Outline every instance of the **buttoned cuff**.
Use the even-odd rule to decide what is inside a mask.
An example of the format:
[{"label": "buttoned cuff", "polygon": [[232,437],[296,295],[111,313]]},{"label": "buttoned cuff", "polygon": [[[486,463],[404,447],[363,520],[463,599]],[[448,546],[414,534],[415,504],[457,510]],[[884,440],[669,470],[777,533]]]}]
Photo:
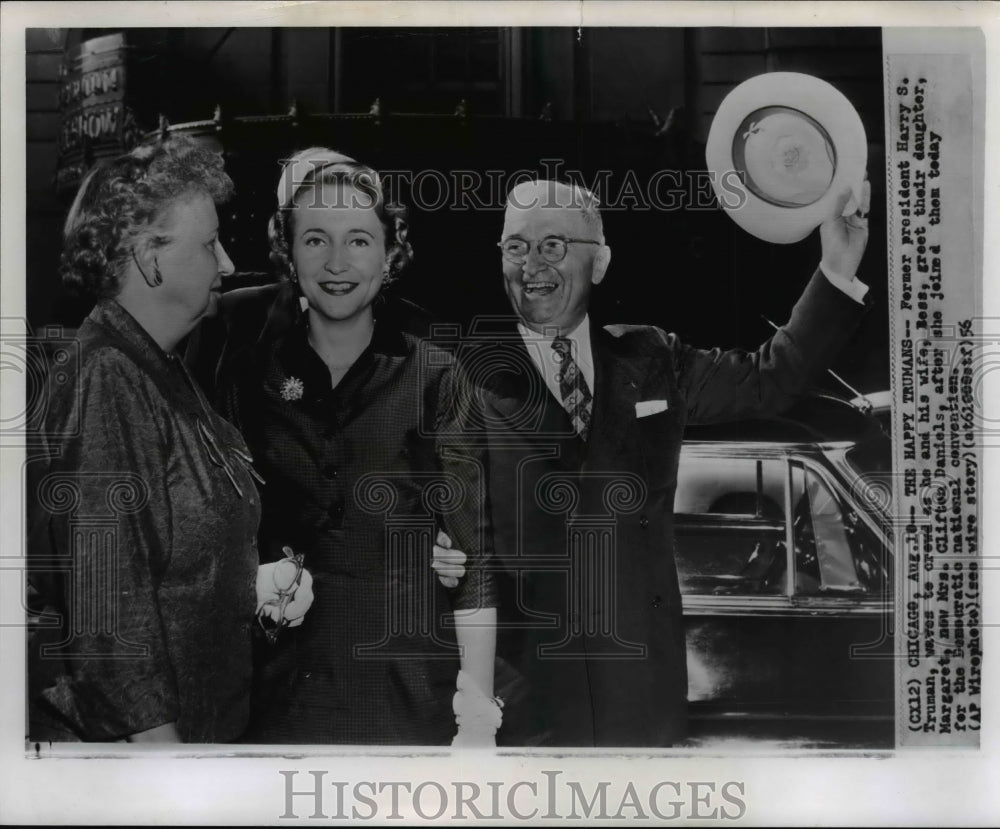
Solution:
[{"label": "buttoned cuff", "polygon": [[838,273],[828,266],[825,262],[820,262],[820,268],[824,275],[830,283],[838,289],[846,294],[859,303],[863,304],[865,297],[869,290],[869,286],[857,278],[853,275],[847,276]]}]

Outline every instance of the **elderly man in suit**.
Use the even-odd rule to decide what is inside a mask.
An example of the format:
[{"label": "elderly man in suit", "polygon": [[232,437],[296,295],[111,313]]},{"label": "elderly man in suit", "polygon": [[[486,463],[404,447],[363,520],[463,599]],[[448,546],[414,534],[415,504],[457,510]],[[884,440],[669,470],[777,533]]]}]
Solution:
[{"label": "elderly man in suit", "polygon": [[[587,312],[593,286],[604,279],[611,257],[594,197],[580,187],[549,181],[521,183],[509,194],[500,246],[506,291],[517,318],[516,331],[491,337],[466,352],[471,374],[483,376],[489,444],[489,479],[497,555],[502,564],[497,691],[508,698],[498,742],[511,745],[606,746],[666,746],[685,735],[687,678],[680,595],[673,553],[673,503],[681,444],[686,424],[724,421],[780,411],[806,390],[834,356],[861,318],[867,288],[854,277],[868,239],[864,214],[831,218],[821,228],[823,259],[785,325],[755,352],[695,348],[654,326],[593,325]],[[462,555],[441,535],[434,565],[443,581],[460,576]]]}]

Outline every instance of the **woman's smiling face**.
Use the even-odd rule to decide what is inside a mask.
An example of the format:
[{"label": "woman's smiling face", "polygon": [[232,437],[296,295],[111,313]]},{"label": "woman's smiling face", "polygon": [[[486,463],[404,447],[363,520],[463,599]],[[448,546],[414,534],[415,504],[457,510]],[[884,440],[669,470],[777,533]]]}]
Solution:
[{"label": "woman's smiling face", "polygon": [[296,277],[312,312],[330,321],[345,321],[370,312],[371,305],[381,289],[386,267],[385,232],[371,195],[350,185],[337,183],[323,183],[317,187],[303,187],[296,196],[292,222],[293,234],[291,250]]}]

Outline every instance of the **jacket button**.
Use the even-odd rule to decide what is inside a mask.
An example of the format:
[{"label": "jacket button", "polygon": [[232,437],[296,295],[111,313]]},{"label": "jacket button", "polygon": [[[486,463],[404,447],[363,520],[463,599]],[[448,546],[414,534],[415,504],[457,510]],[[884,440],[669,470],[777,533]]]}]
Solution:
[{"label": "jacket button", "polygon": [[655,595],[651,602],[652,607],[657,608],[662,605],[662,597],[659,595]]},{"label": "jacket button", "polygon": [[642,529],[646,529],[649,523],[648,518],[644,515],[639,518],[639,524]]}]

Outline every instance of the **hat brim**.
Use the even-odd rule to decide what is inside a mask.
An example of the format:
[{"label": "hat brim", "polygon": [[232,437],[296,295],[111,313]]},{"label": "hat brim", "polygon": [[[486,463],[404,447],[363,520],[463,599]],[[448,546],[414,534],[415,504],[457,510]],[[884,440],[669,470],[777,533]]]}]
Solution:
[{"label": "hat brim", "polygon": [[[849,187],[855,197],[848,203],[853,211],[860,200],[867,162],[867,139],[861,119],[850,101],[832,85],[813,76],[800,73],[774,72],[753,77],[733,89],[722,102],[711,124],[706,149],[706,163],[720,205],[740,227],[760,239],[774,243],[794,243],[804,238],[821,223],[835,215],[838,197]],[[746,177],[740,172],[743,167],[734,156],[748,118],[755,113],[771,108],[796,111],[807,116],[825,133],[835,155],[833,174],[823,193],[806,205],[781,204],[760,196],[747,186]]]}]

